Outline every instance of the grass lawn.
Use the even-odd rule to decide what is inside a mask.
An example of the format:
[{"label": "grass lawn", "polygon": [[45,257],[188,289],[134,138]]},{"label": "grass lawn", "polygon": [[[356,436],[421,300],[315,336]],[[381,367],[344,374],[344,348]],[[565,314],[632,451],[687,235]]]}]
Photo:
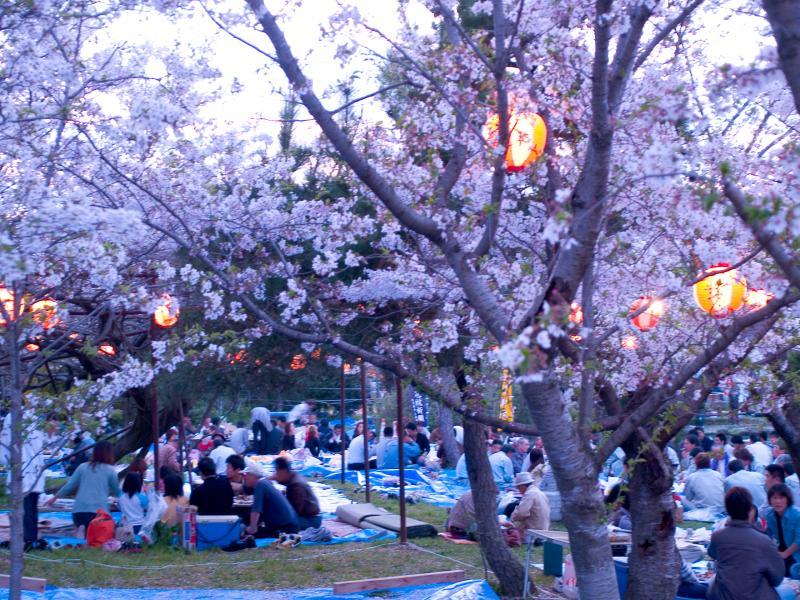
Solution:
[{"label": "grass lawn", "polygon": [[[328,587],[338,581],[458,569],[464,569],[468,578],[484,578],[485,574],[478,545],[457,545],[438,538],[413,539],[406,548],[392,541],[344,544],[332,546],[301,546],[292,550],[274,549],[254,549],[231,553],[213,550],[188,554],[176,549],[156,547],[137,553],[110,553],[92,549],[66,549],[36,554],[26,560],[25,575],[46,578],[49,584],[61,587],[111,587],[268,589]],[[428,522],[441,529],[446,516],[446,509],[422,503],[406,507],[409,517]],[[399,502],[372,496],[372,503],[397,513]],[[337,485],[352,499],[363,501],[363,494],[354,494],[352,485]],[[538,572],[537,582],[548,588],[553,579]],[[8,570],[7,555],[0,553],[0,570]],[[534,547],[533,562],[542,562],[542,550]],[[524,547],[514,550],[522,562],[525,552]],[[554,523],[553,528],[562,528],[560,523]]]}]

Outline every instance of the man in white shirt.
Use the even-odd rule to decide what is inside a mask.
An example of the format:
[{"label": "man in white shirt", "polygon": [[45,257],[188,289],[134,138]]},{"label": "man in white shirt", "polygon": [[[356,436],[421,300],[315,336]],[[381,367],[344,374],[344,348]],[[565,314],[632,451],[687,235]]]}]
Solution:
[{"label": "man in white shirt", "polygon": [[754,506],[761,507],[766,501],[766,492],[764,486],[765,481],[764,476],[759,473],[752,471],[747,471],[741,461],[734,459],[728,463],[728,468],[731,473],[724,481],[724,488],[725,492],[734,487],[742,487],[746,489],[750,492]]},{"label": "man in white shirt", "polygon": [[687,477],[684,490],[684,504],[687,509],[702,508],[708,508],[722,510],[724,503],[724,479],[720,473],[710,468],[710,456],[706,453],[700,453],[695,458],[696,471]]},{"label": "man in white shirt", "polygon": [[[353,438],[347,450],[347,466],[349,470],[364,470],[364,458],[365,454],[364,443],[364,435],[362,434]],[[373,449],[370,443],[367,450],[368,457],[373,456]],[[376,468],[376,462],[370,459],[370,468]],[[367,430],[368,439],[372,440],[372,431]]]},{"label": "man in white shirt", "polygon": [[753,455],[756,464],[760,467],[759,471],[763,471],[764,467],[772,463],[772,453],[769,447],[762,441],[760,439],[757,433],[754,432],[750,434],[750,441],[752,442],[745,447]]},{"label": "man in white shirt", "polygon": [[238,453],[232,448],[224,445],[224,439],[220,436],[215,436],[213,441],[214,449],[210,452],[209,456],[214,462],[216,470],[216,474],[224,476],[227,472],[227,465],[226,461],[228,457]]}]

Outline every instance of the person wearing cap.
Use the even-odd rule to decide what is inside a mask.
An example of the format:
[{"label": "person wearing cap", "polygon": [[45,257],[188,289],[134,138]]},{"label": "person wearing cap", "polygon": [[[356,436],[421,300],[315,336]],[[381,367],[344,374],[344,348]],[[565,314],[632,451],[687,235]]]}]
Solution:
[{"label": "person wearing cap", "polygon": [[245,488],[253,493],[253,503],[250,515],[250,522],[244,532],[257,538],[277,538],[280,533],[294,533],[298,531],[297,514],[288,501],[265,477],[265,472],[259,463],[249,462],[243,471]]},{"label": "person wearing cap", "polygon": [[210,457],[203,457],[198,464],[198,470],[203,481],[201,485],[194,489],[190,495],[189,504],[198,508],[198,515],[231,515],[234,496],[232,488],[228,480],[222,477],[218,477],[215,463]]},{"label": "person wearing cap", "polygon": [[550,524],[550,510],[548,498],[534,483],[532,475],[528,472],[521,472],[514,477],[514,484],[523,496],[510,518],[512,525],[524,533],[527,529],[549,530]]}]

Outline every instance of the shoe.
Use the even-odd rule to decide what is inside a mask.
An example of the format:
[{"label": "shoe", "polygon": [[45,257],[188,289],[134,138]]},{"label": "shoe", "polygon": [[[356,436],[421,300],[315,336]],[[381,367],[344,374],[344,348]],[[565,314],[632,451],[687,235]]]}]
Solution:
[{"label": "shoe", "polygon": [[223,547],[222,546],[222,551],[227,552],[235,552],[247,549],[249,547],[244,540],[235,540]]}]

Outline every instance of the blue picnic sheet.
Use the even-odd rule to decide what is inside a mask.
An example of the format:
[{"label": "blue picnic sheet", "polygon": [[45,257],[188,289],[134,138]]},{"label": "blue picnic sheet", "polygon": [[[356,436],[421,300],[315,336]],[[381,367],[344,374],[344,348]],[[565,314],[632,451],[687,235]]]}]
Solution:
[{"label": "blue picnic sheet", "polygon": [[[174,589],[138,588],[134,589],[120,588],[108,589],[86,588],[51,588],[42,593],[24,592],[22,596],[25,600],[107,600],[110,596],[117,600],[138,600],[144,597],[150,600],[364,600],[375,597],[375,591],[347,594],[334,594],[331,588],[298,589],[275,591],[212,589]],[[453,584],[439,584],[401,588],[380,592],[380,597],[395,600],[500,600],[492,589],[484,580],[468,580]],[[8,590],[0,590],[0,600],[8,600]]]}]

